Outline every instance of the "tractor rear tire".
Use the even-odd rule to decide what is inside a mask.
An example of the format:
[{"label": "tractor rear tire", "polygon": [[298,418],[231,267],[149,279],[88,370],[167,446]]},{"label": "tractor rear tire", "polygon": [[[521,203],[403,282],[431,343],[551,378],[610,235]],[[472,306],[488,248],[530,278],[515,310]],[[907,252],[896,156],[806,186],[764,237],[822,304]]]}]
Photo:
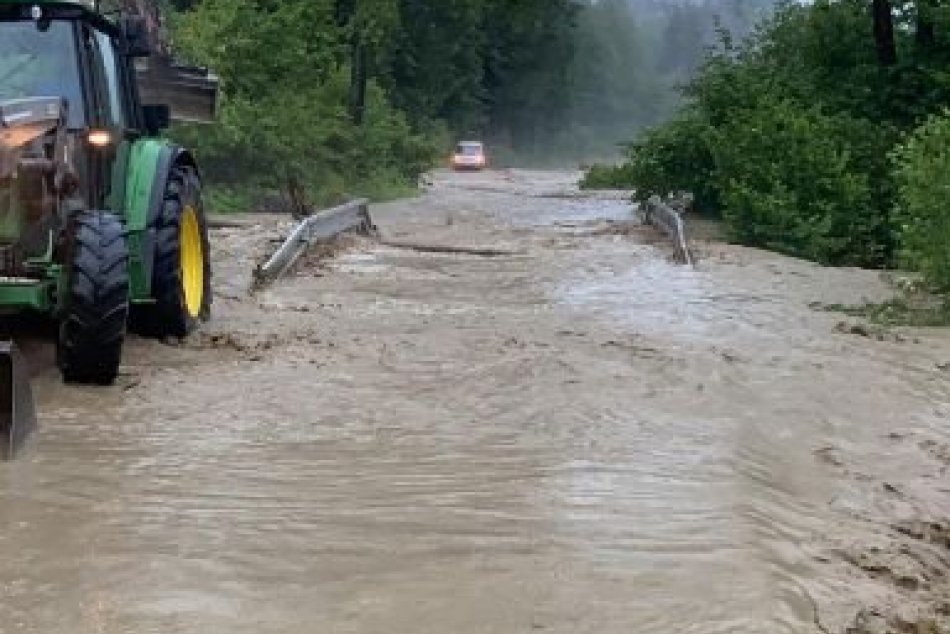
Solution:
[{"label": "tractor rear tire", "polygon": [[163,200],[163,206],[154,224],[156,243],[152,279],[153,304],[136,306],[133,318],[133,328],[141,334],[161,338],[171,337],[182,338],[188,336],[203,321],[209,319],[212,299],[210,249],[206,220],[203,211],[200,182],[194,169],[186,166],[174,166],[170,172]]},{"label": "tractor rear tire", "polygon": [[71,243],[68,249],[66,298],[60,324],[57,351],[57,362],[66,383],[110,385],[116,380],[120,365],[129,312],[129,254],[123,224],[114,214],[103,212],[80,212],[71,221]]}]

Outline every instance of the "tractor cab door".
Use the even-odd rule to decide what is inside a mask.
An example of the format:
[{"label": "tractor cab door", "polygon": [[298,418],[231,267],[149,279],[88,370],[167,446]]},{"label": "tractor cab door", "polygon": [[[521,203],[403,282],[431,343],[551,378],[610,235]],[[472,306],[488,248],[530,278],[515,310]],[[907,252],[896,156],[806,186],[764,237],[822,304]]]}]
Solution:
[{"label": "tractor cab door", "polygon": [[92,24],[86,23],[81,26],[84,60],[83,68],[87,70],[86,76],[88,127],[85,140],[89,165],[89,198],[93,208],[110,210],[121,216],[124,210],[125,182],[124,176],[129,158],[130,142],[138,125],[138,114],[131,103],[128,64],[121,54],[116,34]]}]

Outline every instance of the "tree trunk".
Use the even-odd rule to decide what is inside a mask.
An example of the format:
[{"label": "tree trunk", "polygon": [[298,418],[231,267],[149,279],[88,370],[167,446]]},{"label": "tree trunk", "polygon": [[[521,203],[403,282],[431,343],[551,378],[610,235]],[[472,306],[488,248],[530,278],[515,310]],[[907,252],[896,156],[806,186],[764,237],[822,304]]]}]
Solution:
[{"label": "tree trunk", "polygon": [[350,115],[353,122],[357,125],[363,125],[368,78],[366,63],[366,48],[358,34],[354,34],[352,42],[351,71],[350,100]]},{"label": "tree trunk", "polygon": [[893,14],[890,0],[873,0],[873,14],[874,36],[879,64],[886,67],[894,65],[897,61],[896,45],[894,35]]},{"label": "tree trunk", "polygon": [[308,216],[311,212],[307,199],[306,191],[295,174],[290,173],[287,177],[287,192],[289,200],[291,215],[296,220],[300,220]]}]

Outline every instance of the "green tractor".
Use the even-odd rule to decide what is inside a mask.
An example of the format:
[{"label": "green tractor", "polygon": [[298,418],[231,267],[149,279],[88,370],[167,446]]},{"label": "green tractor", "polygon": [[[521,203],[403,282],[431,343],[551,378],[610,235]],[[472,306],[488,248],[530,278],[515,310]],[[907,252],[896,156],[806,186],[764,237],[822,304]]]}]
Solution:
[{"label": "green tractor", "polygon": [[159,136],[174,116],[170,104],[147,103],[145,98],[178,94],[189,112],[210,111],[217,82],[207,72],[175,66],[162,57],[156,61],[149,16],[102,12],[98,2],[0,0],[0,313],[7,315],[23,313],[46,314],[57,324],[57,363],[66,382],[107,385],[117,378],[125,335],[128,330],[153,337],[184,337],[209,316],[212,299],[209,245],[197,165],[192,153]]}]

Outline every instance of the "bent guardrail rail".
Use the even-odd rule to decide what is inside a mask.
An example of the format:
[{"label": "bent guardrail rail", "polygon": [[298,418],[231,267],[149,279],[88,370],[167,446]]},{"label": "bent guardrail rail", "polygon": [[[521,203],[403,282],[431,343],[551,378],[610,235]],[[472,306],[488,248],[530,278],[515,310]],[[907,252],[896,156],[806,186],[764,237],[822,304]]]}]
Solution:
[{"label": "bent guardrail rail", "polygon": [[654,195],[647,200],[643,205],[645,221],[659,229],[668,235],[674,244],[675,256],[678,261],[689,266],[694,266],[694,259],[689,248],[686,229],[681,213],[671,205],[664,202],[658,196]]},{"label": "bent guardrail rail", "polygon": [[256,288],[275,281],[287,272],[299,258],[314,243],[331,239],[342,234],[351,232],[366,235],[375,235],[377,231],[368,211],[368,199],[358,199],[330,209],[313,213],[300,222],[272,256],[254,271],[254,282]]}]

